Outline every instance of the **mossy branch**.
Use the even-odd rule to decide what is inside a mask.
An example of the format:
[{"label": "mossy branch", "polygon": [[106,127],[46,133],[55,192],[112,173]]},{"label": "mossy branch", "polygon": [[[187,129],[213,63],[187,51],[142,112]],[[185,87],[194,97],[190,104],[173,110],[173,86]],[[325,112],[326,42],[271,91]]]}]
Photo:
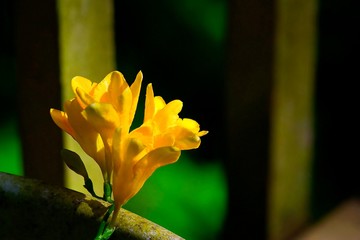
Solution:
[{"label": "mossy branch", "polygon": [[[65,239],[92,239],[96,234],[100,223],[111,204],[88,195],[62,187],[49,185],[41,181],[22,177],[0,172],[0,223],[0,231],[5,239],[51,239],[55,236]],[[138,215],[121,208],[121,216],[116,224],[116,229],[110,239],[136,239],[140,240],[147,239],[157,240],[164,239],[168,239],[181,240],[182,238],[168,230]]]}]

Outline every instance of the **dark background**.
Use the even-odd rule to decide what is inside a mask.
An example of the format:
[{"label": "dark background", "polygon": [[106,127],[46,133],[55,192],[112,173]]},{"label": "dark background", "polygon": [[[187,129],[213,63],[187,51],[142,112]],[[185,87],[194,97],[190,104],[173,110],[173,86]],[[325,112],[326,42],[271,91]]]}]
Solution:
[{"label": "dark background", "polygon": [[[152,81],[155,91],[168,100],[178,98],[185,102],[182,114],[197,120],[202,128],[210,130],[211,137],[203,141],[201,151],[193,151],[194,156],[204,162],[223,161],[226,149],[225,128],[225,95],[226,67],[228,51],[226,44],[227,35],[226,26],[227,17],[226,12],[227,1],[199,1],[207,6],[218,4],[223,7],[224,16],[214,8],[205,8],[216,13],[203,18],[199,16],[205,12],[198,12],[197,4],[187,7],[188,11],[180,11],[182,3],[175,1],[115,1],[116,17],[115,22],[117,61],[118,69],[131,80],[139,70],[143,70],[145,83]],[[358,108],[359,54],[360,18],[358,1],[323,0],[319,2],[316,79],[315,84],[315,147],[312,194],[312,219],[316,220],[332,209],[343,200],[353,196],[358,196],[360,192],[359,182],[358,129],[359,121]],[[2,104],[0,122],[1,133],[0,146],[4,146],[11,136],[5,134],[9,128],[8,121],[17,122],[17,94],[14,28],[16,17],[13,13],[13,2],[9,0],[2,0],[0,4],[0,29],[1,33],[0,42],[0,100]],[[9,159],[0,153],[0,170],[7,169]],[[226,24],[218,26],[212,25],[216,15]],[[209,34],[204,26],[214,27],[213,32],[218,32],[219,37]],[[22,174],[21,165],[15,173]],[[205,18],[209,25],[200,24]]]},{"label": "dark background", "polygon": [[360,164],[358,151],[358,134],[359,118],[357,112],[359,111],[357,82],[359,81],[359,50],[360,30],[358,26],[360,22],[360,16],[357,11],[360,4],[356,1],[338,1],[332,0],[328,1],[322,0],[319,4],[318,37],[318,57],[317,64],[315,106],[316,119],[314,173],[313,202],[313,209],[314,219],[325,213],[343,200],[350,197],[359,196],[360,191],[359,184],[359,170]]}]

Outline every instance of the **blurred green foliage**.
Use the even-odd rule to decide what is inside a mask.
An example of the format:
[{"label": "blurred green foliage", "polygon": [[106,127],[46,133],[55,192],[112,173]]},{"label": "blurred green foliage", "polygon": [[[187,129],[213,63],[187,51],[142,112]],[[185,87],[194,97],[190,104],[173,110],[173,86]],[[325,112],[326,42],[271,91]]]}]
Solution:
[{"label": "blurred green foliage", "polygon": [[0,126],[0,135],[1,133],[0,144],[1,148],[0,155],[0,172],[5,172],[18,175],[23,175],[23,170],[21,154],[20,139],[17,130],[17,122],[14,117],[10,117],[2,122]]}]

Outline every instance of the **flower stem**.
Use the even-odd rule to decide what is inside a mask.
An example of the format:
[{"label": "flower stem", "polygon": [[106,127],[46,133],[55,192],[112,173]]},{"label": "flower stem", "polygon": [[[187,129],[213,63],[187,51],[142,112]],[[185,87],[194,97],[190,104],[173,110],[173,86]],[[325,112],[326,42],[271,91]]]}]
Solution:
[{"label": "flower stem", "polygon": [[107,222],[109,217],[113,211],[114,209],[114,204],[112,204],[106,213],[103,218],[96,236],[94,240],[105,240],[109,239],[113,232],[115,231],[115,227],[110,226]]},{"label": "flower stem", "polygon": [[108,182],[104,182],[104,193],[103,200],[104,200],[110,203],[113,203],[113,201],[111,197],[112,195],[112,187],[110,183]]}]

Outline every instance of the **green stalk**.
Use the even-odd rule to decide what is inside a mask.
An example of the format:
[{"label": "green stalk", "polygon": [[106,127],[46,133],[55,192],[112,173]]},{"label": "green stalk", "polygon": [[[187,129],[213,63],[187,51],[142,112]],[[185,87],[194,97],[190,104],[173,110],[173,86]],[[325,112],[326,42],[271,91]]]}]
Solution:
[{"label": "green stalk", "polygon": [[109,239],[112,234],[115,230],[115,227],[110,226],[107,222],[109,217],[113,211],[114,209],[114,204],[112,204],[104,216],[102,221],[100,224],[100,226],[96,236],[94,239],[95,240],[105,240]]}]

